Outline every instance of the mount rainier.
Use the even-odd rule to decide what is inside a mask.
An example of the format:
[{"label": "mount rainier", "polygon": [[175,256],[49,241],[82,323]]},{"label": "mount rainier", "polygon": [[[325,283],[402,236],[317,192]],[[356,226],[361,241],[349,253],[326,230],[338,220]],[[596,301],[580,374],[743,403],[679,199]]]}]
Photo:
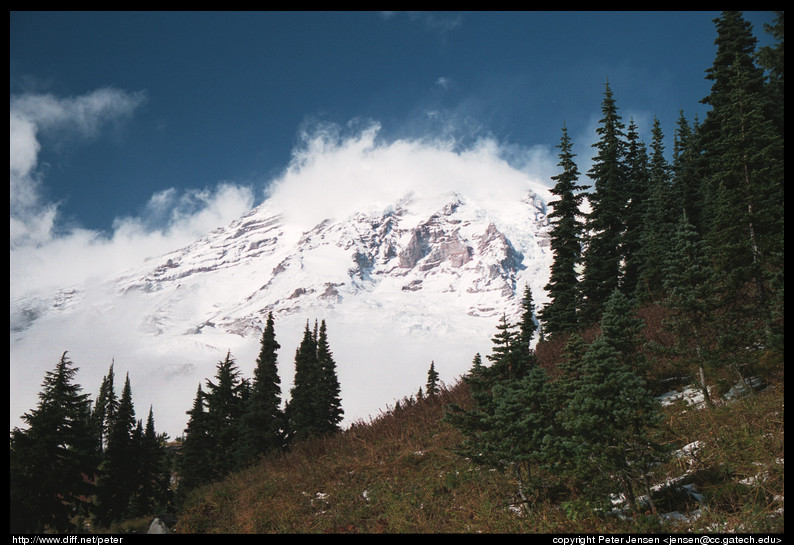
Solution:
[{"label": "mount rainier", "polygon": [[[264,322],[269,312],[274,313],[283,399],[287,399],[294,372],[293,357],[306,323],[325,319],[339,377],[346,423],[364,419],[424,386],[431,360],[444,382],[451,383],[468,370],[475,353],[489,354],[495,328],[503,313],[515,320],[525,284],[530,286],[537,307],[543,304],[551,261],[547,213],[548,189],[527,180],[523,194],[514,199],[485,191],[475,196],[458,191],[410,191],[390,201],[369,202],[358,210],[340,216],[307,218],[283,211],[277,198],[268,199],[239,219],[213,231],[185,247],[146,261],[107,282],[67,286],[54,293],[29,294],[11,301],[12,358],[26,363],[11,367],[12,421],[34,406],[42,378],[65,350],[79,369],[76,379],[92,396],[113,361],[119,392],[128,371],[139,419],[153,406],[157,429],[174,436],[182,433],[198,384],[214,376],[216,363],[230,350],[244,376],[251,378]],[[45,362],[27,356],[45,345],[50,352]]]}]

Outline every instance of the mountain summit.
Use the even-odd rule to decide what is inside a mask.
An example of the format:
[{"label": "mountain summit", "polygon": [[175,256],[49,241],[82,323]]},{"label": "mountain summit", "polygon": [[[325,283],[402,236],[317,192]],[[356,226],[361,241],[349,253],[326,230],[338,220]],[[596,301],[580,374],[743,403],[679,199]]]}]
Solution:
[{"label": "mountain summit", "polygon": [[[81,369],[80,383],[89,391],[98,384],[113,358],[117,370],[128,368],[138,402],[153,405],[159,428],[173,435],[181,433],[197,384],[212,376],[215,364],[230,350],[247,377],[251,375],[265,318],[273,311],[281,351],[279,361],[283,395],[287,396],[293,375],[293,353],[306,322],[325,318],[342,388],[342,401],[347,420],[365,419],[389,403],[419,390],[432,359],[443,380],[452,381],[468,370],[475,352],[488,353],[494,328],[502,314],[517,318],[525,284],[541,303],[551,261],[544,189],[540,187],[518,199],[477,199],[454,190],[421,197],[414,192],[342,217],[331,217],[307,223],[279,210],[276,199],[269,199],[244,216],[185,247],[148,261],[101,286],[72,286],[55,294],[25,297],[11,302],[11,334],[20,351],[32,343],[65,343],[52,347],[54,352],[67,350]],[[25,371],[25,397],[24,402],[33,407],[36,381]],[[121,329],[135,332],[135,341],[112,343]],[[58,331],[70,331],[69,337],[59,339]],[[35,362],[44,369],[53,362]]]}]

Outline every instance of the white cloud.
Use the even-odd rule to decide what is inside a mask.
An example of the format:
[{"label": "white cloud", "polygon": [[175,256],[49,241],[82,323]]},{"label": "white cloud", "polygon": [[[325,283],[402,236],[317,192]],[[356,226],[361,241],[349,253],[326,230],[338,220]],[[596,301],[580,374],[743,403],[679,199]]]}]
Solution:
[{"label": "white cloud", "polygon": [[57,203],[50,202],[42,196],[41,174],[36,171],[41,144],[38,135],[43,132],[56,133],[65,138],[95,138],[104,125],[121,121],[130,116],[145,100],[144,93],[128,93],[117,89],[105,88],[78,97],[58,98],[51,95],[29,94],[12,96],[10,102],[10,244],[12,249],[20,246],[41,244],[50,241],[57,217]]},{"label": "white cloud", "polygon": [[112,88],[104,88],[77,97],[59,98],[49,94],[26,94],[11,97],[11,111],[16,115],[33,123],[42,130],[64,129],[86,137],[95,137],[104,125],[126,118],[145,102],[146,96],[143,92],[132,93]]},{"label": "white cloud", "polygon": [[215,228],[241,216],[253,206],[253,193],[251,188],[229,184],[222,184],[212,190],[178,191],[171,189],[153,195],[143,215],[136,217],[124,217],[116,220],[113,233],[108,236],[89,230],[77,228],[62,236],[48,238],[38,244],[20,245],[11,249],[10,269],[12,298],[34,291],[72,285],[94,278],[104,278],[121,273],[151,257],[159,255],[188,244]]},{"label": "white cloud", "polygon": [[356,212],[381,209],[413,193],[443,195],[456,191],[469,195],[483,202],[496,199],[519,201],[530,187],[542,192],[553,164],[548,152],[541,147],[528,150],[517,146],[503,145],[491,138],[482,138],[462,150],[455,139],[448,137],[378,142],[379,124],[373,123],[352,135],[344,135],[339,127],[323,125],[303,132],[301,145],[294,152],[292,161],[284,175],[271,184],[269,196],[274,205],[292,219],[312,225],[328,218],[344,218]]},{"label": "white cloud", "polygon": [[45,197],[45,176],[37,170],[41,133],[55,134],[60,139],[97,138],[108,124],[117,123],[132,115],[145,101],[144,93],[128,93],[114,89],[101,89],[79,97],[59,98],[49,95],[24,95],[11,97],[10,129],[10,270],[12,299],[30,291],[71,285],[91,278],[117,274],[151,256],[158,255],[190,242],[214,228],[240,216],[254,204],[252,188],[223,183],[212,189],[179,191],[168,188],[153,195],[140,216],[117,218],[110,236],[74,226],[56,237],[54,231],[58,221],[58,205]]}]

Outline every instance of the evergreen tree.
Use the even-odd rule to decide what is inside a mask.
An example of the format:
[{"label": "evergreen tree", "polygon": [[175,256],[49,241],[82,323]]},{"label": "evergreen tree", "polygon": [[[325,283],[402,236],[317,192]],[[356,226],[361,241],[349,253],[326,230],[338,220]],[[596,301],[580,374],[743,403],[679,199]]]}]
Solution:
[{"label": "evergreen tree", "polygon": [[549,466],[549,448],[558,432],[555,417],[557,403],[555,391],[544,369],[539,366],[532,366],[520,380],[499,382],[493,387],[494,414],[487,419],[489,432],[480,437],[482,448],[481,458],[498,467],[511,466],[517,482],[519,495],[525,510],[529,511],[531,498],[536,497],[543,489],[533,470]]},{"label": "evergreen tree", "polygon": [[634,372],[642,377],[647,370],[648,362],[638,347],[642,345],[643,339],[641,334],[645,324],[642,319],[636,316],[636,305],[619,290],[615,290],[605,306],[605,310],[601,323],[601,332],[608,344],[618,352],[622,362]]},{"label": "evergreen tree", "polygon": [[702,181],[705,176],[702,171],[701,158],[698,149],[697,125],[694,131],[681,111],[679,118],[675,135],[673,164],[670,168],[672,172],[672,209],[675,213],[674,220],[670,222],[674,234],[677,218],[683,211],[700,234],[704,232],[703,220],[704,208],[704,190],[702,186]]},{"label": "evergreen tree", "polygon": [[725,12],[715,20],[717,28],[717,52],[713,66],[707,72],[707,79],[712,81],[711,93],[701,101],[711,106],[700,132],[704,162],[707,169],[706,187],[709,206],[707,240],[712,252],[710,256],[723,283],[720,288],[723,349],[730,353],[737,353],[749,347],[760,347],[769,336],[773,299],[770,280],[783,268],[783,141],[772,113],[773,108],[763,72],[754,62],[756,42],[751,27],[738,12]]},{"label": "evergreen tree", "polygon": [[520,321],[518,325],[519,329],[518,334],[518,345],[517,350],[521,351],[524,359],[528,359],[530,352],[530,347],[535,334],[538,328],[535,319],[535,310],[531,288],[526,284],[521,302],[521,306],[522,312]]},{"label": "evergreen tree", "polygon": [[517,379],[523,375],[526,363],[522,357],[523,353],[520,349],[519,333],[513,324],[509,323],[504,313],[496,327],[497,331],[492,340],[492,353],[485,357],[492,363],[485,370],[487,375],[491,376],[493,381]]},{"label": "evergreen tree", "polygon": [[110,426],[118,407],[118,401],[115,396],[114,383],[114,364],[112,361],[107,375],[103,379],[94,407],[92,414],[92,421],[95,427],[97,438],[97,450],[101,453],[106,449]]},{"label": "evergreen tree", "polygon": [[593,182],[593,191],[587,195],[592,208],[586,221],[587,243],[583,256],[584,269],[580,287],[582,299],[580,324],[587,325],[599,321],[606,301],[620,282],[622,257],[621,244],[624,230],[623,211],[627,201],[625,156],[624,125],[619,115],[611,88],[607,82],[602,107],[602,118],[596,131],[600,138],[594,146],[598,151],[588,175]]},{"label": "evergreen tree", "polygon": [[322,382],[319,387],[320,412],[322,416],[323,433],[333,433],[339,431],[344,412],[341,403],[341,390],[336,371],[336,364],[329,346],[326,322],[322,319],[316,343],[317,349],[317,363],[320,369]]},{"label": "evergreen tree", "polygon": [[582,215],[580,208],[584,195],[576,192],[586,188],[578,184],[579,173],[572,151],[572,143],[564,126],[560,144],[558,144],[561,173],[551,178],[556,184],[550,191],[558,198],[548,204],[552,209],[548,216],[552,224],[551,239],[551,249],[554,255],[548,284],[544,287],[549,293],[550,302],[540,313],[539,318],[543,322],[545,333],[551,334],[574,331],[577,327],[578,283],[577,267],[581,260],[583,228]]},{"label": "evergreen tree", "polygon": [[136,479],[138,460],[135,441],[133,435],[136,424],[129,374],[127,374],[116,412],[110,426],[107,448],[100,469],[97,484],[97,523],[101,526],[105,526],[126,516],[136,489]]},{"label": "evergreen tree", "polygon": [[272,311],[268,316],[261,340],[261,348],[256,364],[251,392],[241,420],[238,448],[238,458],[243,465],[259,456],[281,448],[284,440],[283,435],[284,419],[281,407],[281,390],[277,367],[278,361],[277,352],[280,346],[276,339]]},{"label": "evergreen tree", "polygon": [[715,20],[717,28],[717,52],[714,64],[707,72],[707,79],[713,81],[710,94],[701,101],[712,107],[701,128],[705,158],[709,169],[708,186],[712,207],[711,244],[722,268],[741,275],[745,269],[744,277],[758,277],[758,267],[772,255],[782,254],[783,148],[781,136],[769,116],[770,102],[762,70],[754,64],[756,39],[752,35],[751,25],[744,20],[739,12],[725,12]]},{"label": "evergreen tree", "polygon": [[492,353],[485,357],[492,363],[487,366],[483,365],[479,353],[475,356],[472,369],[463,379],[469,388],[473,404],[473,408],[466,408],[454,403],[448,406],[443,419],[461,431],[464,441],[458,451],[461,455],[470,457],[477,463],[490,464],[494,463],[483,450],[483,445],[488,442],[495,432],[493,428],[494,423],[492,418],[495,411],[493,389],[496,384],[519,379],[517,361],[515,350],[517,334],[504,315],[497,326],[497,332],[492,339]]},{"label": "evergreen tree", "polygon": [[482,369],[483,365],[480,353],[476,353],[472,361],[472,367],[470,371],[472,375],[479,373]]},{"label": "evergreen tree", "polygon": [[28,425],[27,429],[13,428],[10,440],[10,516],[12,533],[67,532],[79,530],[74,521],[77,516],[87,516],[89,512],[88,498],[94,493],[90,480],[95,471],[95,453],[96,437],[93,433],[90,418],[90,401],[87,394],[83,394],[81,386],[74,381],[77,370],[64,352],[54,370],[45,374],[37,408],[23,415],[22,419]]},{"label": "evergreen tree", "polygon": [[625,229],[621,243],[621,251],[623,259],[622,277],[620,283],[623,293],[630,297],[634,297],[642,266],[642,236],[650,183],[650,167],[646,149],[644,143],[640,140],[636,125],[632,119],[628,127],[627,138],[626,167],[627,167],[625,193],[627,200],[623,215]]},{"label": "evergreen tree", "polygon": [[210,432],[209,416],[206,411],[205,402],[205,394],[199,384],[192,408],[187,413],[189,417],[178,465],[179,485],[178,491],[182,496],[184,492],[203,484],[208,484],[214,477],[212,465],[212,457],[214,445]]},{"label": "evergreen tree", "polygon": [[671,310],[672,314],[666,325],[674,333],[679,353],[687,360],[695,363],[699,383],[707,405],[712,406],[705,374],[706,365],[715,360],[713,344],[708,342],[715,337],[716,317],[718,302],[716,291],[717,277],[708,259],[708,249],[685,214],[683,214],[676,233],[675,249],[669,262],[665,283],[668,295],[664,305]]},{"label": "evergreen tree", "polygon": [[758,63],[765,68],[767,75],[767,84],[770,106],[770,115],[781,137],[783,136],[784,124],[784,11],[776,11],[774,23],[764,25],[765,31],[773,37],[777,42],[773,45],[762,47],[758,53]]},{"label": "evergreen tree", "polygon": [[566,403],[575,386],[580,376],[581,362],[583,357],[587,350],[587,345],[579,333],[573,333],[568,338],[563,353],[563,360],[558,367],[561,372],[554,385],[558,388],[558,400],[562,406]]},{"label": "evergreen tree", "polygon": [[163,441],[157,435],[155,430],[153,408],[150,407],[145,428],[137,433],[141,436],[138,451],[137,480],[137,487],[133,512],[133,516],[154,515],[169,503],[169,489],[170,473],[167,462]]},{"label": "evergreen tree", "polygon": [[[536,492],[530,468],[542,462],[541,446],[553,423],[553,413],[550,409],[551,391],[544,369],[537,365],[517,365],[524,357],[523,343],[519,342],[520,333],[515,331],[503,316],[493,340],[493,353],[488,356],[491,366],[483,366],[479,354],[475,355],[472,368],[463,380],[469,386],[474,406],[468,409],[450,403],[443,418],[461,431],[464,440],[457,452],[472,459],[475,463],[513,471],[525,508],[529,505],[529,496]],[[531,354],[530,359],[534,359],[534,352],[527,347],[525,351]]]},{"label": "evergreen tree", "polygon": [[439,375],[435,369],[434,365],[434,361],[431,361],[431,365],[428,371],[427,376],[426,388],[428,396],[432,396],[438,394],[438,385]]},{"label": "evergreen tree", "polygon": [[495,434],[493,417],[496,409],[493,390],[497,384],[510,384],[521,379],[535,366],[526,364],[526,360],[521,360],[518,339],[519,334],[503,315],[497,326],[497,331],[492,340],[492,353],[486,357],[491,363],[483,366],[479,352],[474,358],[472,368],[462,379],[468,385],[474,405],[470,410],[455,404],[449,406],[444,418],[463,433],[464,441],[460,451],[463,455],[476,457],[479,463],[493,463],[482,452],[483,444],[491,441]]},{"label": "evergreen tree", "polygon": [[290,392],[290,399],[286,407],[287,429],[287,438],[290,442],[303,440],[309,437],[321,435],[325,432],[323,422],[326,415],[321,407],[320,391],[323,380],[322,370],[317,360],[317,343],[316,336],[311,333],[307,320],[303,338],[295,353],[295,376],[293,386]]},{"label": "evergreen tree", "polygon": [[664,156],[663,134],[659,120],[655,119],[652,130],[652,137],[648,193],[643,218],[639,249],[639,268],[635,296],[640,301],[655,301],[660,293],[664,276],[664,269],[674,232],[674,223],[671,219],[670,208],[674,199],[670,176],[670,167]]},{"label": "evergreen tree", "polygon": [[[566,405],[559,415],[564,438],[563,447],[567,453],[565,464],[571,474],[588,482],[587,495],[593,499],[603,498],[604,492],[623,490],[629,503],[633,505],[635,496],[634,486],[639,483],[649,492],[645,476],[653,464],[658,461],[659,449],[651,440],[649,430],[659,424],[661,416],[658,404],[639,374],[632,370],[627,355],[620,352],[614,347],[619,344],[613,337],[611,328],[607,328],[588,348],[581,360],[580,373]],[[614,323],[618,318],[615,314],[620,308],[615,299],[623,295],[616,290],[604,310],[604,323]]]},{"label": "evergreen tree", "polygon": [[221,478],[226,475],[236,467],[235,449],[238,444],[238,437],[240,426],[240,421],[248,388],[247,382],[242,379],[234,359],[229,350],[225,358],[217,363],[215,382],[207,380],[206,402],[207,406],[207,431],[212,444],[210,467],[213,478]]}]

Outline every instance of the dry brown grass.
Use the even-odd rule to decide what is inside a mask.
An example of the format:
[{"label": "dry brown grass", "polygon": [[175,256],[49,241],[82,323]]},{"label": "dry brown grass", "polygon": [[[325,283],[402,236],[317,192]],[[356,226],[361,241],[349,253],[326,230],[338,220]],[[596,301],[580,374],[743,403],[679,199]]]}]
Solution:
[{"label": "dry brown grass", "polygon": [[[657,439],[674,450],[699,440],[701,446],[693,459],[673,456],[652,475],[659,491],[653,497],[662,512],[690,511],[690,518],[678,520],[646,516],[625,518],[592,510],[576,493],[577,483],[559,483],[557,494],[538,501],[529,515],[517,510],[516,484],[509,475],[479,467],[454,453],[461,440],[459,432],[441,420],[446,406],[451,403],[466,406],[471,402],[464,382],[442,387],[438,395],[421,399],[406,398],[367,421],[360,421],[338,435],[296,444],[286,453],[266,458],[254,466],[192,493],[184,505],[176,530],[183,533],[611,533],[640,532],[782,532],[784,434],[783,415],[784,386],[781,360],[767,357],[771,387],[764,392],[730,403],[720,403],[711,411],[678,405],[668,406]],[[561,346],[549,343],[538,348],[544,367],[554,370]],[[646,309],[647,335],[662,335],[659,309]],[[659,378],[678,371],[674,361],[660,361],[650,375]],[[696,489],[703,497],[702,503],[693,499],[681,485]],[[547,480],[560,480],[556,475],[544,475]]]}]

